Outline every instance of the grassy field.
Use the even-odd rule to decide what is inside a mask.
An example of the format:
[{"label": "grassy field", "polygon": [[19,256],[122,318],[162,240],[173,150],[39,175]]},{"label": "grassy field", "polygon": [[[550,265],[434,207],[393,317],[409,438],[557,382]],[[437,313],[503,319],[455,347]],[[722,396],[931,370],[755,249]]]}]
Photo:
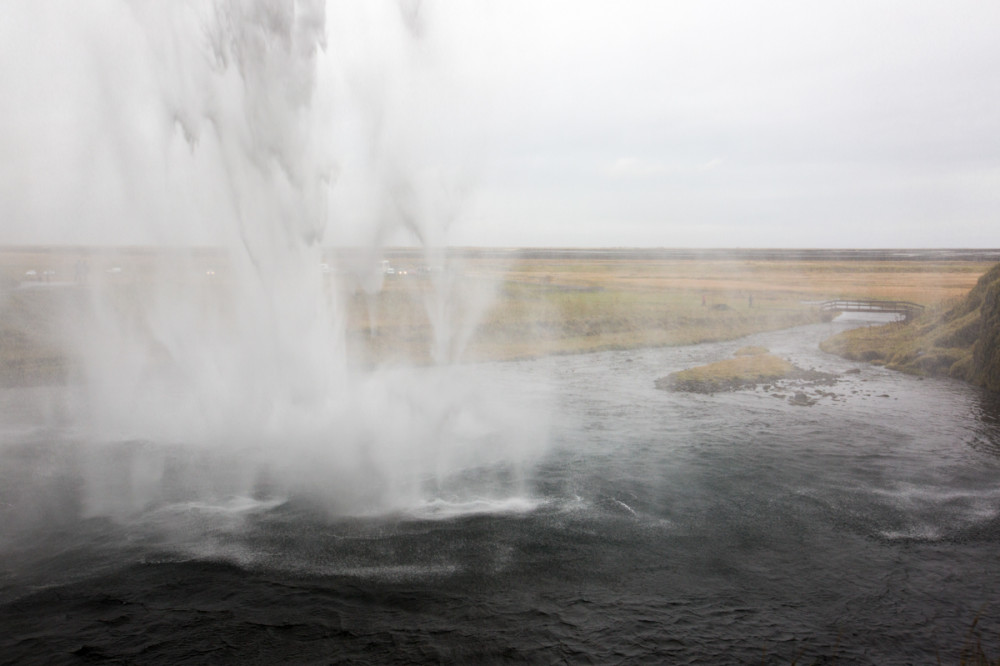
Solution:
[{"label": "grassy field", "polygon": [[[506,264],[483,262],[469,264],[465,279],[479,281],[480,287],[458,286],[456,304],[472,299],[461,294],[463,288],[474,293],[492,292],[495,298],[482,312],[478,327],[464,351],[464,358],[510,358],[557,353],[568,353],[662,345],[678,345],[737,338],[754,332],[782,328],[820,320],[812,303],[835,298],[872,298],[910,300],[930,305],[962,297],[991,264],[980,262],[898,262],[686,260],[682,261],[565,259],[541,261],[516,261]],[[384,298],[416,303],[405,325],[410,329],[423,326],[418,310],[422,287],[399,279],[386,283]]]},{"label": "grassy field", "polygon": [[[413,253],[392,259],[397,274],[381,276],[374,266],[358,273],[338,270],[344,257],[328,257],[330,273],[315,272],[336,312],[342,313],[349,358],[364,364],[400,359],[418,362],[508,359],[554,354],[716,341],[817,321],[823,316],[812,304],[832,298],[875,298],[908,300],[932,306],[963,297],[991,263],[976,261],[896,261],[688,259],[615,258],[520,258],[516,255],[458,256],[431,270],[420,256]],[[144,325],[143,310],[166,294],[180,302],[185,316],[226,311],[235,301],[232,295],[248,285],[236,279],[223,254],[211,251],[90,250],[15,248],[0,253],[0,382],[8,384],[56,381],[65,374],[64,333],[76,317],[85,316],[96,289],[117,310],[122,322],[141,330]],[[86,285],[82,285],[80,265],[85,265]]]}]

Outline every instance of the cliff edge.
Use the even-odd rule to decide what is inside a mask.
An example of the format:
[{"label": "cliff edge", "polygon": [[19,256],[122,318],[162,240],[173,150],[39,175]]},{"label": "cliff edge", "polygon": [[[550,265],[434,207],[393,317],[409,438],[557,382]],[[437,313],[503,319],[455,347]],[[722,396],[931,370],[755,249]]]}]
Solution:
[{"label": "cliff edge", "polygon": [[984,287],[980,307],[981,319],[979,336],[974,345],[972,364],[969,380],[976,384],[1000,393],[1000,263],[981,278],[976,288]]}]

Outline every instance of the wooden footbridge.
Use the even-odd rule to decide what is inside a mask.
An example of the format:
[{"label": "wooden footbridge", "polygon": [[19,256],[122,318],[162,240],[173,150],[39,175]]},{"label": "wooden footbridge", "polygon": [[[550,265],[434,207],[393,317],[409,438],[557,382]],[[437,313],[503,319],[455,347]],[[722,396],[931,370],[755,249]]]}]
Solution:
[{"label": "wooden footbridge", "polygon": [[870,300],[830,300],[820,304],[820,309],[825,311],[850,312],[892,313],[902,315],[904,320],[909,320],[924,311],[924,306],[916,303],[904,301]]}]

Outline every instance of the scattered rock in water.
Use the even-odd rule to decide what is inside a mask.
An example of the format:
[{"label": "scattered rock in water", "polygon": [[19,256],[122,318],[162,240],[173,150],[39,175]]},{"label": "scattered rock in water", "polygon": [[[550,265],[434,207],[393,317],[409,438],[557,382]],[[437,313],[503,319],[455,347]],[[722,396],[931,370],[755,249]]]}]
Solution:
[{"label": "scattered rock in water", "polygon": [[862,369],[858,368],[853,368],[844,372],[843,374],[848,375],[860,374]]},{"label": "scattered rock in water", "polygon": [[788,402],[793,405],[800,406],[810,406],[816,404],[816,400],[809,398],[805,393],[801,392],[796,392],[794,396],[791,399],[790,397]]}]

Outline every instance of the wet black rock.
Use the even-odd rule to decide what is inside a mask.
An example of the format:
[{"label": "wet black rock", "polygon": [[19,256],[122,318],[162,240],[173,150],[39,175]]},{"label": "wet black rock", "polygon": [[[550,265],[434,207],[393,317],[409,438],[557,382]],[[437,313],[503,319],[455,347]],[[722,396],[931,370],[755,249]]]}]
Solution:
[{"label": "wet black rock", "polygon": [[809,398],[805,393],[801,392],[796,392],[794,396],[789,399],[789,403],[793,405],[800,406],[810,406],[815,404],[816,400]]}]

